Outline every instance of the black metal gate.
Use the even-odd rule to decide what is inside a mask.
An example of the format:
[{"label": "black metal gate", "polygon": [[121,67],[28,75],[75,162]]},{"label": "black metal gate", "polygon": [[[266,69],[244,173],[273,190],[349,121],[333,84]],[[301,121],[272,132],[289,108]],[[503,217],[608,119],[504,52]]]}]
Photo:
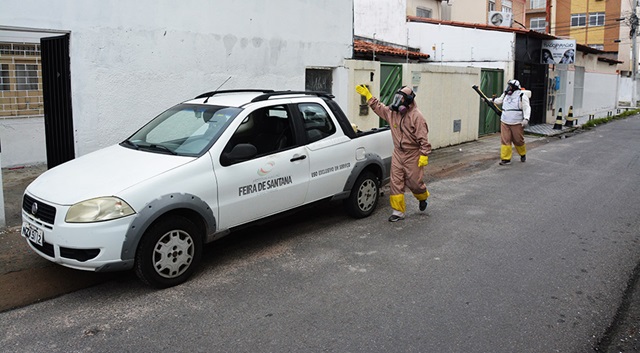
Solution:
[{"label": "black metal gate", "polygon": [[40,39],[41,47],[43,93],[45,132],[47,163],[48,168],[52,168],[58,165],[75,158],[74,143],[74,135],[71,96],[69,38],[68,34],[61,36],[44,38]]},{"label": "black metal gate", "polygon": [[545,123],[546,119],[546,96],[548,80],[548,66],[540,63],[541,39],[531,38],[524,35],[518,34],[516,38],[515,79],[519,80],[522,86],[533,93],[530,100],[531,110],[531,115],[530,120],[531,124],[536,124]]}]

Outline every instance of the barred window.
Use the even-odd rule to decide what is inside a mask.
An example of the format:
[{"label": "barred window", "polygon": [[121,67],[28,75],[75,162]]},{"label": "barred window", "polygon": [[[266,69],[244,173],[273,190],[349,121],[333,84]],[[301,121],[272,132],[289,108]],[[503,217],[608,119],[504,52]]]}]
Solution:
[{"label": "barred window", "polygon": [[38,66],[35,64],[15,64],[16,78],[16,90],[38,90]]},{"label": "barred window", "polygon": [[0,91],[6,91],[10,90],[9,79],[9,68],[8,64],[1,64],[0,67]]},{"label": "barred window", "polygon": [[417,7],[416,10],[416,15],[417,17],[430,18],[432,17],[432,10],[424,7]]}]

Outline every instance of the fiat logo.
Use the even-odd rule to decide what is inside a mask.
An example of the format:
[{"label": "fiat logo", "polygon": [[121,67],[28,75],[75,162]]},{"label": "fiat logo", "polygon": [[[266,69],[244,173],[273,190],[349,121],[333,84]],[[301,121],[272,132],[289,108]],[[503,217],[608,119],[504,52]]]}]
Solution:
[{"label": "fiat logo", "polygon": [[32,214],[35,215],[36,215],[36,214],[38,210],[38,205],[35,201],[32,205],[31,210]]}]

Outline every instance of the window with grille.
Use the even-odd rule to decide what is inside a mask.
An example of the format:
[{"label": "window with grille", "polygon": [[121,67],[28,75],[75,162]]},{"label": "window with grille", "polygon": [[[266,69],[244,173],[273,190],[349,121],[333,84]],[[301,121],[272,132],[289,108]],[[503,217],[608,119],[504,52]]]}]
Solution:
[{"label": "window with grille", "polygon": [[8,64],[1,64],[0,67],[0,91],[6,91],[10,90],[9,79],[9,69]]},{"label": "window with grille", "polygon": [[530,0],[530,8],[533,9],[537,9],[546,8],[546,0]]},{"label": "window with grille", "polygon": [[603,12],[599,12],[597,13],[593,13],[589,14],[589,25],[592,26],[604,26],[605,18],[605,13]]},{"label": "window with grille", "polygon": [[571,25],[572,27],[581,26],[585,26],[586,24],[586,16],[583,12],[582,14],[572,14],[571,17]]},{"label": "window with grille", "polygon": [[544,33],[546,29],[546,21],[544,17],[540,17],[538,18],[533,18],[530,20],[530,24],[529,29],[535,31],[542,32]]},{"label": "window with grille", "polygon": [[35,64],[15,64],[16,80],[16,90],[38,90],[38,66]]},{"label": "window with grille", "polygon": [[332,78],[333,72],[331,69],[322,69],[324,68],[315,69],[307,68],[305,75],[305,89],[312,91],[319,91],[323,92],[332,93],[333,77]]},{"label": "window with grille", "polygon": [[421,7],[417,7],[416,10],[416,16],[426,18],[431,18],[432,16],[432,10],[427,8]]}]

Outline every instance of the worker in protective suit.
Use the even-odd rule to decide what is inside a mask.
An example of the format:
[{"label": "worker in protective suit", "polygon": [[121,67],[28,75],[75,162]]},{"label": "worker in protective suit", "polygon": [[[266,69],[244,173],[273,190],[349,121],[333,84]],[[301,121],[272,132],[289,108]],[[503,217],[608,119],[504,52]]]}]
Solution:
[{"label": "worker in protective suit", "polygon": [[500,165],[507,165],[511,163],[512,153],[512,143],[520,156],[521,163],[526,161],[526,145],[524,139],[524,127],[528,126],[531,111],[530,104],[530,91],[522,90],[518,80],[509,80],[507,88],[503,94],[497,98],[493,97],[493,102],[502,105],[501,124],[500,133],[501,131],[501,138]]},{"label": "worker in protective suit", "polygon": [[406,206],[404,197],[405,187],[409,189],[419,202],[419,211],[426,210],[429,193],[423,180],[424,172],[422,168],[428,164],[428,156],[431,151],[431,145],[428,140],[428,126],[422,114],[418,109],[415,100],[415,94],[411,88],[406,86],[398,90],[391,105],[386,106],[373,96],[365,85],[358,85],[355,90],[366,99],[368,104],[378,116],[387,122],[390,127],[394,148],[391,166],[390,202],[393,212],[389,219],[390,223],[405,219]]}]

